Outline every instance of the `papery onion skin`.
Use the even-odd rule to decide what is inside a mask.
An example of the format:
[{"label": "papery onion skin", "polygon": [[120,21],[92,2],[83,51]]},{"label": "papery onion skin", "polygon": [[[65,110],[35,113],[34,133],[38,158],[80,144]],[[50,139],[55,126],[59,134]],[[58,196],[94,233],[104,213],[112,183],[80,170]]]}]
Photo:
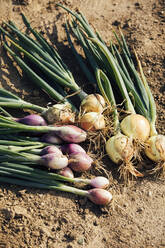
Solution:
[{"label": "papery onion skin", "polygon": [[41,115],[33,114],[29,114],[31,115],[28,115],[22,118],[17,118],[16,121],[23,124],[27,125],[36,126],[46,126],[47,124],[43,117],[39,116]]},{"label": "papery onion skin", "polygon": [[148,120],[143,116],[138,114],[131,114],[124,118],[121,123],[121,129],[123,133],[129,137],[131,137],[138,140],[142,142],[146,141],[149,137],[150,133],[150,124]]},{"label": "papery onion skin", "polygon": [[81,117],[80,122],[81,129],[82,127],[84,130],[91,131],[100,130],[105,128],[105,120],[103,115],[99,113],[93,112],[89,112],[85,114]]},{"label": "papery onion skin", "polygon": [[72,143],[70,144],[66,144],[61,146],[61,151],[65,154],[77,153],[81,152],[86,153],[86,152],[81,146],[77,144]]},{"label": "papery onion skin", "polygon": [[87,197],[94,203],[98,205],[105,205],[109,204],[112,199],[112,194],[108,191],[103,189],[95,188],[90,190],[89,189]]},{"label": "papery onion skin", "polygon": [[52,153],[50,154],[48,154],[41,156],[41,158],[39,162],[40,165],[43,165],[51,169],[61,169],[65,168],[68,164],[68,159],[67,157],[63,155],[64,156],[58,156]]},{"label": "papery onion skin", "polygon": [[40,155],[44,155],[52,153],[56,154],[58,156],[62,156],[63,155],[61,150],[57,147],[52,145],[53,146],[47,146],[42,149]]},{"label": "papery onion skin", "polygon": [[85,113],[89,112],[93,112],[102,113],[104,109],[105,105],[105,101],[103,97],[99,94],[91,94],[87,96],[81,103],[81,110],[82,114],[84,111]]},{"label": "papery onion skin", "polygon": [[153,161],[157,162],[161,161],[165,161],[165,136],[163,135],[154,135],[156,136],[152,136],[147,140],[146,144],[145,153],[149,159],[151,159]]},{"label": "papery onion skin", "polygon": [[96,177],[92,179],[91,180],[90,185],[95,188],[100,188],[104,189],[104,188],[108,187],[109,183],[109,180],[106,178],[101,176],[97,176],[99,177]]},{"label": "papery onion skin", "polygon": [[93,162],[93,160],[90,156],[85,153],[82,153],[79,152],[75,153],[71,153],[69,157],[69,167],[73,170],[79,172],[81,172],[86,171],[90,169]]},{"label": "papery onion skin", "polygon": [[62,103],[60,104],[56,104],[51,107],[48,108],[43,114],[44,118],[45,117],[49,124],[57,123],[68,124],[73,124],[75,121],[75,114],[76,113],[72,112],[71,105],[68,103]]},{"label": "papery onion skin", "polygon": [[132,139],[120,133],[110,138],[106,143],[106,151],[111,160],[116,164],[118,164],[123,161],[128,162],[131,160],[134,154],[134,148],[132,143]]}]

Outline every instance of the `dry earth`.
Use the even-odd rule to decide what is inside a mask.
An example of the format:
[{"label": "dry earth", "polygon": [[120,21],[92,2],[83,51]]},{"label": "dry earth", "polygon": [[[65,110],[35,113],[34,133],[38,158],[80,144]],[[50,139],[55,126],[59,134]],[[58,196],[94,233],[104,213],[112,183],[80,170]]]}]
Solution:
[{"label": "dry earth", "polygon": [[[90,248],[152,248],[165,248],[165,181],[152,178],[146,178],[138,181],[129,187],[124,186],[119,183],[117,176],[113,180],[111,176],[111,184],[110,189],[114,194],[115,201],[112,206],[105,208],[95,206],[87,200],[65,193],[13,186],[4,184],[0,186],[0,248],[79,248],[83,247]],[[165,0],[69,0],[60,1],[72,9],[79,8],[85,15],[89,21],[101,34],[106,41],[110,40],[112,36],[112,30],[117,28],[118,24],[122,28],[130,46],[135,47],[143,63],[144,70],[157,104],[158,114],[158,119],[157,126],[160,132],[165,134],[165,86],[164,82],[165,70]],[[35,28],[42,30],[52,43],[56,45],[60,53],[74,74],[78,82],[83,84],[85,80],[72,55],[67,43],[65,34],[62,25],[65,19],[65,12],[54,6],[58,1],[38,0],[0,0],[0,21],[13,20],[18,26],[22,28],[22,22],[19,14],[22,10]],[[43,105],[50,101],[46,95],[40,92],[25,78],[21,78],[17,71],[12,65],[10,60],[6,57],[2,48],[0,48],[0,59],[1,63],[0,78],[0,84],[7,89],[30,101]],[[110,172],[113,166],[109,160],[107,164]]]}]

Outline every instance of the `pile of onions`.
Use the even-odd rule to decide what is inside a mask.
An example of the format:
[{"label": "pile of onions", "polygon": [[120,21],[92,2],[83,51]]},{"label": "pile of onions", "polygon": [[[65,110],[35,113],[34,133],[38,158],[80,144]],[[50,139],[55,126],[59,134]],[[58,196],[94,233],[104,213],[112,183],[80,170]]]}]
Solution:
[{"label": "pile of onions", "polygon": [[105,101],[103,97],[99,94],[89,94],[81,103],[80,108],[81,112],[80,123],[81,128],[85,129],[83,130],[91,131],[100,130],[105,128],[105,121],[104,117],[102,113],[104,111],[105,105]]}]

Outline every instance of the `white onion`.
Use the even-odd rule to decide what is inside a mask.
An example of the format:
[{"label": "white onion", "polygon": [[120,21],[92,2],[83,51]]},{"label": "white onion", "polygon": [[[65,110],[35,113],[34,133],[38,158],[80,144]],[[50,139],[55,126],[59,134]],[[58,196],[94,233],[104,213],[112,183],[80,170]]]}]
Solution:
[{"label": "white onion", "polygon": [[102,113],[104,109],[105,105],[105,101],[103,97],[99,94],[91,94],[87,96],[81,103],[81,111],[86,113],[89,112],[93,112]]},{"label": "white onion", "polygon": [[157,162],[161,161],[165,161],[165,136],[163,135],[156,135],[151,137],[147,140],[146,144],[145,153],[149,159],[151,159],[153,161]]},{"label": "white onion", "polygon": [[95,112],[89,112],[85,114],[81,117],[80,124],[81,128],[83,128],[85,130],[91,131],[103,129],[105,128],[105,120],[103,115],[99,113]]},{"label": "white onion", "polygon": [[106,151],[111,160],[115,163],[118,164],[123,161],[128,162],[131,160],[134,154],[134,148],[132,142],[132,138],[130,138],[120,133],[110,138],[106,143]]},{"label": "white onion", "polygon": [[75,112],[74,114],[71,108],[71,105],[68,103],[62,103],[60,104],[56,104],[51,107],[43,113],[43,115],[50,124],[56,123],[71,124],[75,122]]},{"label": "white onion", "polygon": [[148,120],[143,116],[138,114],[131,114],[124,118],[121,123],[121,129],[123,133],[129,137],[131,137],[138,140],[143,142],[147,140],[150,134],[150,124]]}]

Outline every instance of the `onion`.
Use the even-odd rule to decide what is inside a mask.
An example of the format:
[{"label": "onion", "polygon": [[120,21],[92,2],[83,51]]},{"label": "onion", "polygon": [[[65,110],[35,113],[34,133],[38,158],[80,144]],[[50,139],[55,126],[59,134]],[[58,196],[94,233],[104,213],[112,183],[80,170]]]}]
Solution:
[{"label": "onion", "polygon": [[69,167],[67,167],[63,168],[62,170],[60,170],[59,174],[65,177],[70,178],[74,178],[74,175],[72,171]]},{"label": "onion", "polygon": [[151,160],[156,162],[163,161],[165,162],[165,136],[163,135],[156,135],[151,137],[147,140],[146,144],[145,153],[150,160],[151,158]]},{"label": "onion", "polygon": [[129,137],[131,137],[138,140],[143,142],[147,140],[150,134],[150,124],[148,120],[143,116],[138,114],[131,114],[124,118],[121,123],[121,129],[123,133]]},{"label": "onion", "polygon": [[61,145],[61,149],[64,154],[79,153],[86,153],[86,152],[80,145],[72,143],[73,144],[66,144],[62,146]]},{"label": "onion", "polygon": [[40,165],[43,165],[51,169],[61,169],[67,166],[68,164],[68,159],[67,157],[63,155],[61,156],[57,156],[56,154],[52,153],[51,154],[47,154],[42,156],[39,162]]},{"label": "onion", "polygon": [[75,113],[72,112],[71,105],[68,103],[62,103],[60,104],[56,104],[51,107],[43,113],[43,115],[50,124],[57,123],[74,123],[75,121]]},{"label": "onion", "polygon": [[65,126],[61,126],[58,130],[58,127],[56,132],[55,130],[56,135],[57,135],[63,140],[70,143],[78,143],[82,142],[86,140],[86,137],[87,135],[85,131],[81,129],[76,126],[72,125],[63,125]]},{"label": "onion", "polygon": [[71,153],[69,156],[69,167],[73,170],[78,172],[82,172],[90,169],[93,162],[92,158],[87,155],[87,154],[83,152],[79,152],[77,153]]},{"label": "onion", "polygon": [[134,153],[134,148],[132,142],[132,138],[130,138],[120,133],[110,138],[106,143],[106,151],[108,155],[114,163],[118,164],[123,161],[129,162],[133,157]]},{"label": "onion", "polygon": [[89,112],[85,114],[81,117],[80,122],[81,129],[82,128],[85,130],[91,131],[98,130],[105,128],[105,123],[104,116],[102,114],[94,112]]},{"label": "onion", "polygon": [[55,134],[54,132],[50,132],[50,133],[45,134],[41,137],[41,141],[44,142],[52,144],[56,144],[59,145],[64,143],[62,139]]},{"label": "onion", "polygon": [[41,150],[40,155],[44,155],[52,153],[56,154],[58,156],[62,156],[62,152],[61,151],[58,147],[54,146],[47,146],[45,147]]},{"label": "onion", "polygon": [[32,114],[25,116],[26,117],[16,119],[17,122],[27,125],[36,126],[46,126],[47,124],[43,117],[40,116],[36,114]]},{"label": "onion", "polygon": [[112,199],[112,195],[109,191],[103,190],[105,189],[93,188],[95,189],[88,190],[88,192],[87,197],[94,203],[100,205],[105,205],[109,204]]},{"label": "onion", "polygon": [[88,95],[81,103],[81,106],[80,107],[83,113],[89,112],[93,112],[102,113],[104,109],[105,105],[105,101],[103,97],[99,94],[92,94]]},{"label": "onion", "polygon": [[92,179],[91,180],[90,185],[95,188],[106,188],[109,184],[109,180],[106,178],[101,176],[97,176],[99,177],[96,177]]}]

